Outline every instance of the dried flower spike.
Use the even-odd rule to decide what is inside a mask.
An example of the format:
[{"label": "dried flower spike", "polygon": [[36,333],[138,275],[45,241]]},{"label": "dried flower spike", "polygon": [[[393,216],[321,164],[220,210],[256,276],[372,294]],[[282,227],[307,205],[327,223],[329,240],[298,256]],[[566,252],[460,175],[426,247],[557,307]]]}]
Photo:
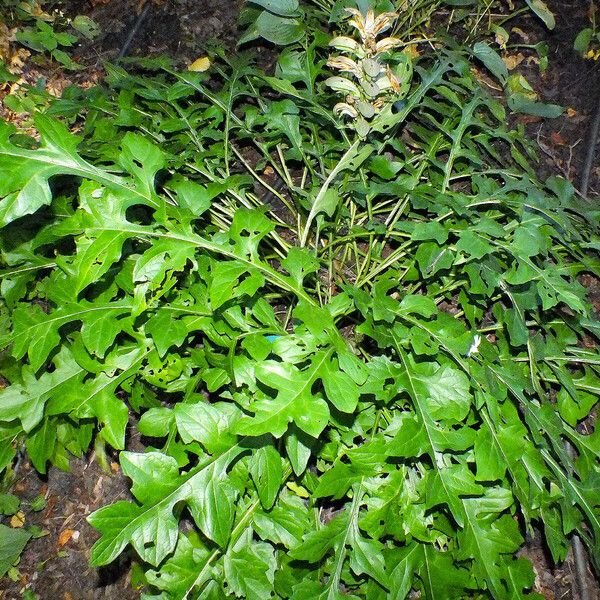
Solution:
[{"label": "dried flower spike", "polygon": [[365,14],[354,8],[346,8],[351,18],[349,22],[358,32],[359,40],[344,36],[339,36],[332,39],[330,45],[341,53],[330,56],[327,64],[330,68],[340,72],[344,76],[334,76],[327,79],[326,84],[335,91],[344,95],[344,101],[335,105],[333,111],[336,116],[348,117],[352,120],[353,126],[359,135],[366,136],[370,128],[370,121],[388,105],[394,101],[408,89],[412,75],[409,57],[403,53],[395,57],[395,63],[402,66],[399,73],[381,56],[402,45],[402,41],[391,36],[377,41],[377,36],[391,28],[398,15],[392,11],[376,15],[372,9]]},{"label": "dried flower spike", "polygon": [[350,20],[350,24],[357,29],[364,45],[368,48],[371,53],[376,51],[376,43],[375,38],[381,33],[390,28],[394,21],[399,15],[393,12],[386,12],[376,16],[372,9],[368,10],[365,17],[359,10],[352,8],[346,8],[346,11],[351,14],[354,18]]}]

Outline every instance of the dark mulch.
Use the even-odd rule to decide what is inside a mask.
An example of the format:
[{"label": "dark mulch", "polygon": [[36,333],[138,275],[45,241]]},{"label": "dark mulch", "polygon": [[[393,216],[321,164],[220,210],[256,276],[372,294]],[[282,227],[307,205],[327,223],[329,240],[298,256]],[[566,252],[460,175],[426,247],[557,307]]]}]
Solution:
[{"label": "dark mulch", "polygon": [[[87,523],[86,518],[91,512],[109,503],[130,498],[128,481],[114,462],[110,473],[102,471],[94,459],[73,459],[70,473],[65,473],[52,466],[47,476],[40,476],[28,462],[23,463],[12,491],[21,498],[25,527],[38,526],[45,534],[42,538],[31,540],[22,555],[18,565],[19,579],[11,582],[7,576],[1,580],[0,593],[1,600],[18,600],[27,589],[35,592],[41,600],[132,600],[139,597],[139,593],[131,588],[127,558],[104,569],[96,569],[89,566],[90,549],[98,537],[97,532]],[[41,512],[34,512],[27,507],[38,495],[46,498],[46,506]]]},{"label": "dark mulch", "polygon": [[[128,54],[134,56],[143,56],[159,54],[167,54],[185,64],[204,54],[210,44],[217,41],[232,49],[239,38],[237,19],[242,0],[161,0],[152,2],[129,47]],[[138,0],[110,0],[106,2],[91,2],[85,14],[100,24],[102,31],[101,35],[93,41],[82,44],[78,52],[79,60],[90,67],[99,66],[102,62],[114,60],[123,46],[130,32],[137,22],[142,2]],[[75,0],[68,0],[65,8],[70,15],[82,14],[82,3]]]},{"label": "dark mulch", "polygon": [[[573,44],[578,32],[590,25],[588,14],[589,0],[545,0],[556,16],[556,28],[549,33],[534,16],[527,16],[517,25],[523,33],[512,32],[511,43],[534,44],[544,40],[549,46],[549,67],[543,74],[531,58],[536,53],[521,49],[510,50],[512,54],[522,53],[526,58],[518,67],[518,72],[523,74],[540,96],[540,100],[565,107],[565,114],[555,119],[543,119],[532,117],[520,117],[516,120],[526,125],[527,133],[539,142],[541,158],[538,173],[542,177],[559,174],[567,178],[579,189],[583,164],[589,145],[587,136],[593,113],[600,100],[600,62],[582,58],[574,51]],[[590,182],[589,195],[598,195],[600,191],[600,163],[595,161]]]}]

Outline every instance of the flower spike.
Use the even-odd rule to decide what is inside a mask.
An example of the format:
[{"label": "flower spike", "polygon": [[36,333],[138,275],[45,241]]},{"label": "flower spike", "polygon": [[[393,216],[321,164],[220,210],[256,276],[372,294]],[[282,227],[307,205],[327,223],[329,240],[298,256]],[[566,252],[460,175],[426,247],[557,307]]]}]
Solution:
[{"label": "flower spike", "polygon": [[365,137],[371,128],[371,122],[383,110],[408,91],[412,74],[411,58],[405,52],[390,56],[391,64],[380,56],[402,45],[402,41],[392,36],[377,40],[378,35],[390,29],[398,15],[394,12],[385,12],[378,15],[371,9],[364,13],[355,8],[349,7],[345,9],[349,16],[349,24],[357,31],[360,41],[346,36],[333,37],[329,45],[341,53],[330,56],[327,64],[330,68],[341,72],[343,76],[328,77],[325,84],[339,94],[344,94],[344,101],[336,104],[332,110],[335,116],[350,118],[358,136]]}]

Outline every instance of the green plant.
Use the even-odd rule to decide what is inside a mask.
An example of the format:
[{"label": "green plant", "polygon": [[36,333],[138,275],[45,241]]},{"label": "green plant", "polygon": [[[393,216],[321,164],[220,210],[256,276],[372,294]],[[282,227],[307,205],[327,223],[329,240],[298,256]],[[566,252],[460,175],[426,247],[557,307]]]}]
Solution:
[{"label": "green plant", "polygon": [[586,58],[596,60],[600,57],[600,50],[597,49],[600,44],[600,34],[597,29],[596,18],[596,10],[595,5],[591,4],[589,14],[590,26],[582,29],[577,35],[574,41],[574,48],[577,53]]},{"label": "green plant", "polygon": [[[38,52],[48,52],[52,58],[58,62],[66,69],[75,70],[83,67],[73,60],[63,48],[70,48],[78,41],[79,37],[65,31],[58,31],[56,25],[51,25],[40,19],[36,19],[35,25],[24,27],[16,33],[16,40],[27,47]],[[92,40],[98,33],[97,25],[90,19],[79,15],[70,23],[77,32]]]},{"label": "green plant", "polygon": [[506,65],[498,53],[485,42],[477,42],[473,47],[473,55],[486,66],[489,71],[494,75],[503,88],[506,96],[507,104],[512,111],[550,118],[556,118],[564,112],[564,108],[558,105],[539,102],[537,94],[522,74],[518,73],[510,74]]},{"label": "green plant", "polygon": [[393,0],[301,0],[249,0],[241,21],[248,28],[239,43],[244,43],[261,37],[272,43],[285,46],[304,40],[307,34],[312,34],[317,26],[326,27],[332,24],[343,25],[346,8],[355,8],[365,13],[370,9],[380,13],[393,10],[399,14],[392,34],[403,40],[414,37],[428,29],[435,14],[444,13],[447,30],[456,25],[462,26],[462,35],[465,45],[483,34],[493,32],[499,37],[508,39],[509,34],[504,26],[520,14],[529,11],[542,21],[549,30],[555,27],[554,16],[543,0],[525,0],[514,6],[512,2],[506,3],[495,0]]},{"label": "green plant", "polygon": [[[66,50],[72,47],[82,36],[88,39],[92,39],[98,35],[99,31],[98,25],[90,18],[79,14],[73,19],[66,19],[62,14],[55,11],[51,14],[43,11],[44,3],[37,0],[17,1],[10,0],[5,2],[4,11],[5,20],[16,29],[15,38],[17,42],[38,53],[46,53],[65,68],[71,70],[76,70],[82,67],[71,58]],[[69,28],[73,33],[69,33]]]},{"label": "green plant", "polygon": [[311,38],[318,27],[345,26],[346,8],[358,9],[364,13],[371,9],[379,13],[396,11],[398,15],[392,35],[405,39],[410,35],[414,35],[425,26],[439,8],[450,3],[445,0],[415,0],[409,3],[398,0],[310,0],[303,2],[296,0],[248,0],[246,9],[241,21],[248,27],[245,35],[240,39],[240,44],[262,37],[268,41],[278,45],[288,45],[305,40],[307,35]]},{"label": "green plant", "polygon": [[41,20],[37,20],[34,26],[24,28],[16,33],[16,40],[29,48],[39,52],[47,51],[51,56],[65,67],[69,69],[75,69],[80,68],[61,47],[71,47],[77,41],[77,37],[65,32],[58,32],[49,24]]},{"label": "green plant", "polygon": [[493,33],[501,39],[508,39],[507,25],[517,17],[525,13],[530,13],[543,22],[547,29],[552,30],[555,26],[555,17],[544,1],[540,0],[522,0],[518,2],[503,2],[499,0],[445,0],[444,4],[448,5],[453,8],[451,23],[464,23],[465,41],[470,42],[483,33]]},{"label": "green plant", "polygon": [[[88,519],[102,534],[91,555],[93,565],[106,565],[131,545],[144,572],[147,598],[406,598],[413,588],[427,598],[533,598],[533,572],[527,560],[514,557],[526,534],[540,528],[555,561],[565,560],[570,534],[577,530],[597,559],[599,546],[598,432],[586,428],[599,391],[598,324],[577,276],[599,271],[597,211],[578,202],[569,183],[555,177],[541,185],[528,165],[533,153],[520,133],[506,129],[504,107],[483,93],[471,75],[468,54],[455,50],[418,57],[405,97],[388,98],[368,120],[368,132],[348,127],[331,113],[337,99],[322,81],[329,75],[320,36],[306,38],[305,49],[284,49],[272,77],[246,59],[214,56],[208,73],[178,72],[164,59],[140,62],[150,73],[135,75],[110,66],[106,89],[68,90],[60,101],[37,96],[49,109],[34,116],[40,143],[0,126],[0,216],[2,232],[2,374],[11,384],[0,393],[1,468],[10,464],[17,443],[24,442],[35,467],[43,472],[49,462],[68,469],[69,455],[85,453],[92,440],[123,451],[130,414],[141,415],[137,427],[148,443],[146,453],[121,452],[119,460],[136,500],[103,507]],[[403,48],[391,45],[382,62],[404,65]],[[65,122],[77,123],[81,136],[71,134]]]},{"label": "green plant", "polygon": [[[249,0],[242,20],[248,29],[239,42],[242,44],[260,37],[277,45],[294,48],[305,47],[307,33],[333,26],[348,28],[345,18],[348,10],[366,13],[375,10],[382,14],[395,11],[396,19],[390,34],[397,42],[397,46],[407,49],[416,48],[424,43],[451,46],[457,44],[448,35],[450,31],[457,31],[464,47],[474,42],[473,55],[487,67],[504,89],[510,110],[553,119],[563,113],[563,107],[539,102],[535,91],[521,74],[510,75],[504,62],[490,44],[493,40],[502,49],[506,49],[509,39],[508,24],[524,12],[531,11],[551,30],[555,25],[554,16],[543,1],[534,0],[522,2],[522,6],[506,5],[496,0],[418,0],[408,3],[403,0],[312,0],[301,3],[297,0]],[[511,44],[512,48],[530,49],[536,52],[541,72],[548,66],[548,48],[546,43],[532,44]],[[404,64],[394,65],[400,72],[400,79],[411,74],[403,71],[410,68],[410,53],[403,53]],[[444,29],[442,23],[432,24],[440,13],[444,15]],[[431,37],[431,31],[436,27],[439,38]],[[315,40],[322,44],[322,37],[317,35]]]},{"label": "green plant", "polygon": [[25,530],[12,528],[0,523],[0,577],[3,577],[10,570],[14,563],[18,561],[20,555],[24,549],[31,536],[29,532]]},{"label": "green plant", "polygon": [[[10,527],[3,523],[4,519],[17,515],[17,519],[22,518],[21,507],[21,500],[16,496],[4,491],[6,486],[2,485],[0,493],[0,578],[4,577],[7,573],[12,578],[19,575],[14,566],[18,561],[22,552],[35,531],[28,528]],[[5,479],[9,480],[10,478],[5,475]]]}]

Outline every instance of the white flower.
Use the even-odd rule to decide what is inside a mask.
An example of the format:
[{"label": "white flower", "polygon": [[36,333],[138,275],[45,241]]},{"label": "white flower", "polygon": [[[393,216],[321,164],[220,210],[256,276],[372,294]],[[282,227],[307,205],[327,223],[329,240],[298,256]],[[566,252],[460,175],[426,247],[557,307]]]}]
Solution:
[{"label": "white flower", "polygon": [[350,58],[343,56],[333,56],[328,59],[327,64],[330,68],[336,69],[340,71],[350,72],[359,78],[361,75],[361,70],[355,61]]},{"label": "white flower", "polygon": [[467,357],[469,357],[473,354],[477,353],[478,351],[479,346],[481,342],[481,337],[477,333],[474,337],[473,341],[467,353]]},{"label": "white flower", "polygon": [[399,15],[394,12],[385,12],[376,16],[372,9],[368,10],[365,16],[359,10],[352,8],[346,8],[346,11],[350,13],[354,18],[349,21],[350,25],[356,28],[360,35],[362,40],[370,46],[374,46],[376,36],[380,33],[390,28],[393,22]]},{"label": "white flower", "polygon": [[337,116],[347,116],[352,120],[352,124],[359,136],[366,137],[371,127],[370,121],[396,96],[402,92],[402,86],[409,83],[410,74],[406,76],[407,82],[401,81],[385,61],[377,56],[402,45],[401,41],[393,37],[387,37],[377,42],[377,36],[392,27],[398,14],[394,12],[386,12],[378,15],[372,10],[363,13],[355,8],[345,8],[351,17],[348,23],[357,30],[361,40],[357,41],[345,36],[339,36],[332,39],[329,45],[337,49],[341,54],[329,56],[327,66],[341,72],[342,76],[329,77],[325,82],[328,87],[344,96],[344,100],[335,105],[333,113]]},{"label": "white flower", "polygon": [[402,45],[401,40],[391,37],[387,37],[377,42],[375,48],[377,54],[383,53],[388,51],[398,46]]},{"label": "white flower", "polygon": [[338,103],[333,107],[333,112],[336,116],[345,115],[349,116],[354,119],[358,116],[358,112],[354,107],[347,103]]}]

